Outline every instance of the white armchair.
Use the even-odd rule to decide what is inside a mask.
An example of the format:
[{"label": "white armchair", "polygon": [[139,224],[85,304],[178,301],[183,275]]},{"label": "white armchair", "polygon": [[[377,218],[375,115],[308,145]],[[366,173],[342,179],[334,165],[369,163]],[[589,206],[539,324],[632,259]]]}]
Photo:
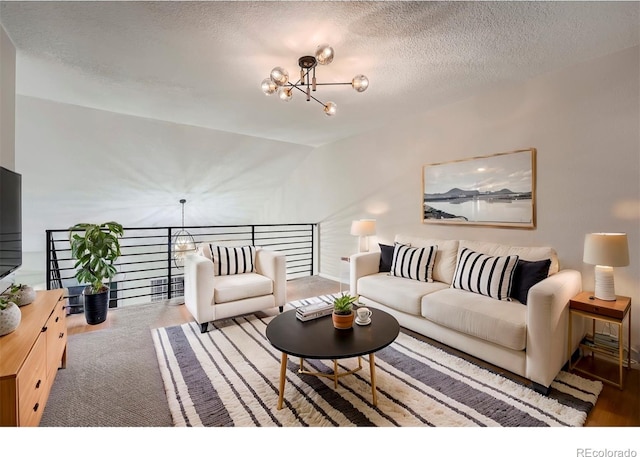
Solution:
[{"label": "white armchair", "polygon": [[256,247],[255,256],[255,272],[219,275],[214,275],[214,262],[209,244],[199,245],[199,254],[189,255],[185,261],[184,272],[185,288],[184,293],[185,305],[199,325],[202,333],[207,331],[208,323],[213,321],[277,307],[282,311],[286,302],[286,257],[284,253]]}]

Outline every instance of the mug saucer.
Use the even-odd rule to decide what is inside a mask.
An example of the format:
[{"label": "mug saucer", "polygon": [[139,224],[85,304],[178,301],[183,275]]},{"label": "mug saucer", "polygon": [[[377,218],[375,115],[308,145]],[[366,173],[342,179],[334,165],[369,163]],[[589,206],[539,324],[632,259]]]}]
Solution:
[{"label": "mug saucer", "polygon": [[369,318],[365,321],[360,321],[360,320],[356,318],[355,320],[356,324],[364,326],[365,325],[367,325],[371,323],[371,318]]}]

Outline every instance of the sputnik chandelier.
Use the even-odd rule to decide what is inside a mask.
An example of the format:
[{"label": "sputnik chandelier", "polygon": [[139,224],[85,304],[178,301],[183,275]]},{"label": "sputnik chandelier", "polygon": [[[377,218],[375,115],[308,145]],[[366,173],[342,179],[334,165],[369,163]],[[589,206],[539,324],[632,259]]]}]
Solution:
[{"label": "sputnik chandelier", "polygon": [[294,88],[303,93],[305,93],[307,101],[314,100],[322,105],[325,113],[329,116],[335,115],[337,109],[337,105],[331,101],[325,103],[310,94],[316,91],[317,86],[342,85],[350,85],[358,92],[363,92],[369,87],[369,81],[366,76],[359,74],[354,77],[351,82],[337,83],[319,83],[316,79],[316,69],[317,65],[328,65],[333,61],[334,55],[334,49],[325,43],[317,47],[315,56],[303,56],[298,59],[298,64],[300,68],[300,77],[298,81],[294,83],[290,83],[288,70],[278,66],[272,69],[270,76],[262,81],[261,86],[263,92],[267,95],[271,95],[277,93],[280,99],[288,102],[292,97]]},{"label": "sputnik chandelier", "polygon": [[185,198],[179,201],[182,206],[182,226],[180,231],[174,236],[171,244],[174,262],[177,268],[182,268],[188,254],[194,253],[196,249],[194,237],[184,228],[184,206],[186,202]]}]

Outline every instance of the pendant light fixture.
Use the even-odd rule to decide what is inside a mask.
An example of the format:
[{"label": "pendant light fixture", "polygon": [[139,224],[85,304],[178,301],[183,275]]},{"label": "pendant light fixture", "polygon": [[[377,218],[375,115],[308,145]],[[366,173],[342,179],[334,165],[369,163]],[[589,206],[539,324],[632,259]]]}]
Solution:
[{"label": "pendant light fixture", "polygon": [[183,267],[186,256],[194,252],[195,252],[195,241],[192,235],[184,229],[184,207],[186,200],[181,198],[180,202],[182,206],[182,226],[180,231],[173,237],[172,244],[172,254],[175,265],[179,268]]},{"label": "pendant light fixture", "polygon": [[276,92],[279,99],[283,101],[288,101],[292,98],[294,89],[304,93],[307,101],[313,100],[323,105],[325,115],[332,116],[337,112],[337,106],[332,100],[325,103],[310,94],[316,91],[317,86],[342,85],[350,85],[358,92],[363,92],[369,87],[369,81],[367,77],[361,74],[356,75],[351,82],[335,83],[318,83],[316,77],[316,69],[317,65],[328,65],[333,61],[335,54],[333,48],[327,44],[319,45],[314,56],[303,56],[298,59],[298,64],[300,68],[300,77],[297,82],[291,83],[289,79],[289,73],[282,67],[276,67],[272,69],[270,76],[262,81],[261,88],[265,95],[272,95]]}]

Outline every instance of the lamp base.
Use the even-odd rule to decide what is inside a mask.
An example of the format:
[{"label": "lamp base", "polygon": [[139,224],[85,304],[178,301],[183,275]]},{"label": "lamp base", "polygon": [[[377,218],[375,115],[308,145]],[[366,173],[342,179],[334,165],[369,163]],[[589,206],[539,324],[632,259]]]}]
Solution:
[{"label": "lamp base", "polygon": [[366,252],[370,251],[369,250],[368,236],[360,236],[359,239],[359,253]]},{"label": "lamp base", "polygon": [[594,296],[598,299],[608,301],[615,301],[616,299],[614,283],[613,267],[596,265],[595,270],[595,287]]}]

